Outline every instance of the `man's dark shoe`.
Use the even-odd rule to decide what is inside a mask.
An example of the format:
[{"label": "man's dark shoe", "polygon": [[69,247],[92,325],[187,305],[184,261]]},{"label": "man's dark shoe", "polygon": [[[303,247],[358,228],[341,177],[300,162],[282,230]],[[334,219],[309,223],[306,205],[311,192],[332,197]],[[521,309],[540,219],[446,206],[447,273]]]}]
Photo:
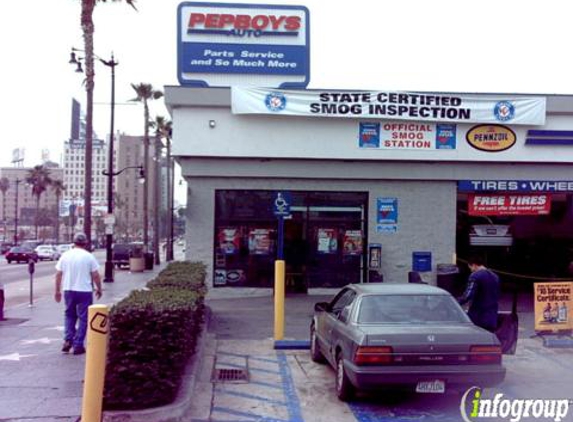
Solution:
[{"label": "man's dark shoe", "polygon": [[69,341],[65,341],[62,347],[61,351],[65,353],[69,353],[72,347],[72,343]]},{"label": "man's dark shoe", "polygon": [[86,351],[84,347],[80,346],[76,347],[74,347],[73,354],[76,355],[80,355],[85,353]]}]

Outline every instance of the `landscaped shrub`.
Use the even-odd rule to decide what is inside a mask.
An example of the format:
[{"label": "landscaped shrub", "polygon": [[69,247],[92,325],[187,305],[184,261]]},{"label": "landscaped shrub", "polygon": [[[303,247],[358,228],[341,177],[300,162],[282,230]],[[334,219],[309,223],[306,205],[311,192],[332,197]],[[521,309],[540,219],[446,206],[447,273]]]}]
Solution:
[{"label": "landscaped shrub", "polygon": [[[143,409],[171,403],[176,396],[185,367],[194,349],[200,329],[203,315],[203,303],[205,292],[204,267],[201,263],[172,263],[154,280],[148,284],[149,290],[135,291],[111,308],[110,315],[110,332],[104,394],[104,406],[105,410],[122,409]],[[203,276],[201,280],[201,268]]]},{"label": "landscaped shrub", "polygon": [[199,262],[188,262],[184,261],[172,263],[158,274],[156,278],[147,283],[147,286],[152,289],[155,288],[178,288],[195,291],[204,295],[207,293],[205,282],[206,272],[206,268],[204,264]]}]

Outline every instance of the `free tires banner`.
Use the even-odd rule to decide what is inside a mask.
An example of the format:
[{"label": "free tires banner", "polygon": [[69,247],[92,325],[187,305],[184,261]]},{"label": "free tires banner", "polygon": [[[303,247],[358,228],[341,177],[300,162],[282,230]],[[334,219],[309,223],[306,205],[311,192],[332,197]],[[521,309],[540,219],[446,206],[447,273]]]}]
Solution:
[{"label": "free tires banner", "polygon": [[512,215],[549,215],[551,207],[551,196],[547,194],[473,194],[468,194],[468,214],[474,216],[489,216]]}]

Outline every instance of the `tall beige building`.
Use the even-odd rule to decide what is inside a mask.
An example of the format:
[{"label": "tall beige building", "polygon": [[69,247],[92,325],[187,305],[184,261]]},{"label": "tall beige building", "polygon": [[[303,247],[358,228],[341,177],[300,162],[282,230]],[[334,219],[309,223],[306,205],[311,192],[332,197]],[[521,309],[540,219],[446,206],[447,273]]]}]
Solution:
[{"label": "tall beige building", "polygon": [[[144,137],[119,134],[114,138],[114,171],[117,172],[126,169],[122,173],[114,177],[114,213],[116,220],[114,235],[116,240],[128,241],[143,240],[143,216],[144,186],[141,182],[139,170],[135,168],[127,168],[143,165],[144,161]],[[154,140],[150,136],[149,161],[149,174],[144,175],[149,181],[149,203],[148,207],[149,229],[149,238],[152,240],[154,203],[153,184],[156,173],[154,169]]]},{"label": "tall beige building", "polygon": [[[64,182],[66,189],[63,200],[84,199],[85,185],[85,141],[69,140],[64,142],[63,162],[64,174]],[[93,139],[93,146],[92,185],[92,202],[98,203],[102,203],[106,201],[107,188],[106,187],[106,178],[101,172],[107,169],[107,144],[103,140]]]}]

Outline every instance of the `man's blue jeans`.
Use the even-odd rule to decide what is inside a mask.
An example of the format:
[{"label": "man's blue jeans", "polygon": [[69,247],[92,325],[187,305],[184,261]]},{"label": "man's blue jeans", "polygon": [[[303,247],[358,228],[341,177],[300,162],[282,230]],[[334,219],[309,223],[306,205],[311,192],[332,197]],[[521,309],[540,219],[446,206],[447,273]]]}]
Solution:
[{"label": "man's blue jeans", "polygon": [[[64,291],[65,307],[65,334],[64,339],[72,344],[74,348],[83,347],[87,329],[88,308],[93,302],[92,292]],[[75,324],[79,321],[77,329]]]}]

